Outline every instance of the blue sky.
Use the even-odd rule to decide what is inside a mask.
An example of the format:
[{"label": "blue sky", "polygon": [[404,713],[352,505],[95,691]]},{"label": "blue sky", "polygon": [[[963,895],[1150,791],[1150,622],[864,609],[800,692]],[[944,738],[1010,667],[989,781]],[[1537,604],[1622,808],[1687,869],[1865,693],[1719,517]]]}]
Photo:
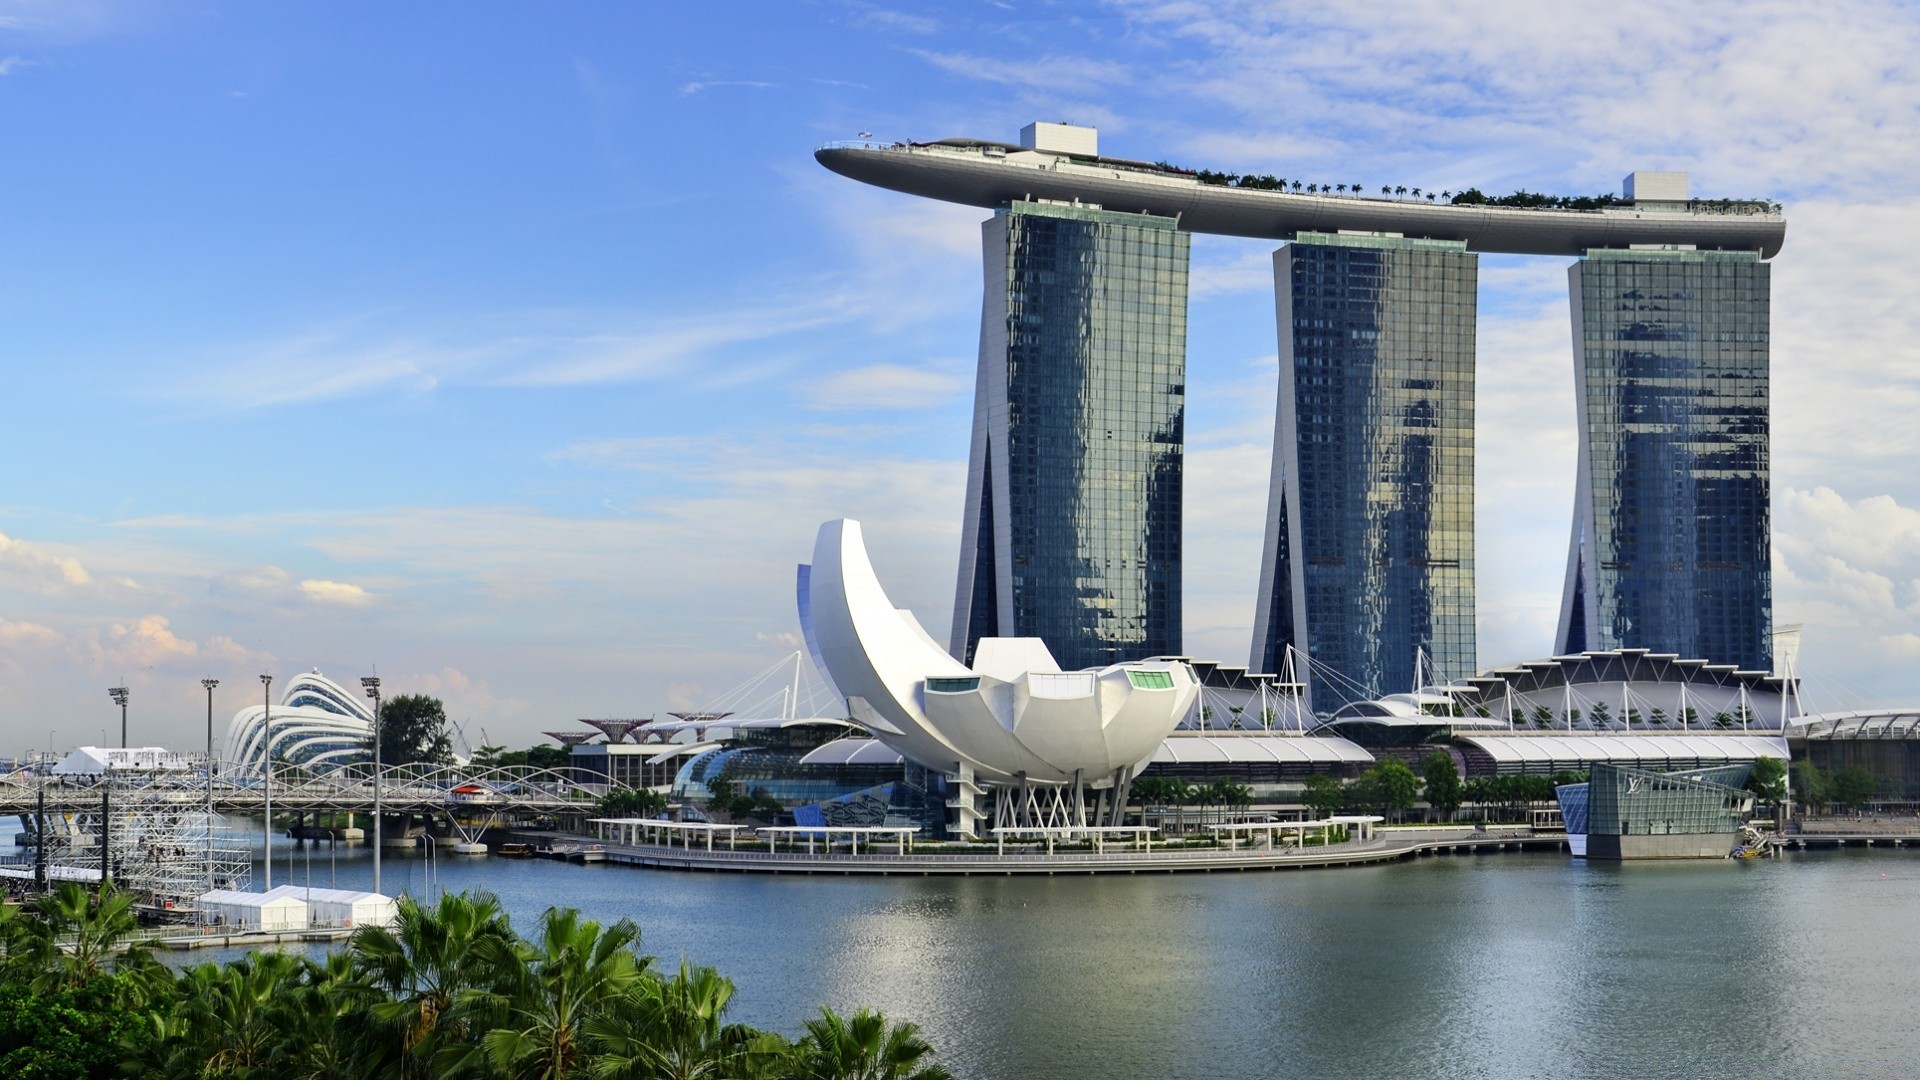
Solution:
[{"label": "blue sky", "polygon": [[[812,147],[868,129],[881,138],[1008,137],[1033,118],[1095,123],[1112,154],[1339,181],[1598,193],[1633,168],[1688,169],[1698,194],[1782,198],[1791,226],[1775,277],[1777,619],[1801,623],[1811,706],[1920,700],[1919,322],[1910,299],[1920,222],[1920,14],[1898,3],[1590,5],[1519,18],[1512,6],[1415,0],[1361,14],[1338,5],[958,3],[894,9],[864,3],[475,5],[0,2],[0,305],[6,483],[0,489],[0,731],[22,746],[93,738],[115,718],[103,689],[125,680],[148,741],[188,741],[201,724],[201,675],[223,677],[222,717],[257,692],[256,673],[314,668],[348,679],[377,666],[392,688],[439,693],[472,733],[521,744],[574,718],[701,706],[794,648],[790,576],[822,519],[860,516],[892,593],[939,633],[949,622],[979,301],[978,212],[867,189],[818,168]],[[1563,260],[1482,258],[1479,469],[1480,660],[1500,664],[1549,652],[1573,490],[1572,390]],[[1271,435],[1274,351],[1268,244],[1198,238],[1190,326],[1187,649],[1239,663],[1246,657]]]}]

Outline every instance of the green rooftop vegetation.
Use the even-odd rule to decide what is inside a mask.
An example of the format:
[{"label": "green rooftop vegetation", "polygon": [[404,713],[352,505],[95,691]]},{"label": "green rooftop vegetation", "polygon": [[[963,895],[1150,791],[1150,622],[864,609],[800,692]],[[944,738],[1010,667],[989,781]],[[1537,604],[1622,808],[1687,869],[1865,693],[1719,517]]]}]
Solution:
[{"label": "green rooftop vegetation", "polygon": [[[1593,211],[1633,205],[1631,201],[1610,193],[1591,195],[1555,195],[1521,190],[1505,195],[1489,195],[1477,188],[1432,190],[1401,185],[1382,185],[1375,189],[1359,182],[1333,183],[1310,182],[1267,174],[1234,174],[1205,169],[1189,170],[1163,161],[1156,163],[1167,172],[1192,176],[1204,185],[1247,190],[1357,197],[1378,197],[1383,199],[1469,206],[1492,206],[1526,209]],[[1752,213],[1778,213],[1783,209],[1780,203],[1764,199],[1689,199],[1688,209],[1699,212]]]}]

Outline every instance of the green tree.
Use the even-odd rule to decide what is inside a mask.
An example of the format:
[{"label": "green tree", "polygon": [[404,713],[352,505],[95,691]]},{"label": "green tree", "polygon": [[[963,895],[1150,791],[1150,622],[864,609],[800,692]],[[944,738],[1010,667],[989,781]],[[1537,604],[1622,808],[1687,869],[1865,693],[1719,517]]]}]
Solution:
[{"label": "green tree", "polygon": [[1795,798],[1801,804],[1809,809],[1826,806],[1832,800],[1832,794],[1830,774],[1809,761],[1800,764],[1791,771],[1791,780]]},{"label": "green tree", "polygon": [[1833,802],[1841,806],[1857,809],[1871,798],[1876,786],[1874,778],[1868,770],[1859,766],[1846,766],[1832,771],[1830,778],[1831,797]]},{"label": "green tree", "polygon": [[599,1080],[748,1076],[768,1074],[794,1054],[790,1043],[779,1035],[722,1023],[735,991],[734,984],[710,967],[695,967],[684,961],[673,979],[645,978],[619,1002],[585,1021],[583,1028],[599,1056],[592,1073]]},{"label": "green tree", "polygon": [[430,908],[405,895],[399,899],[397,919],[393,928],[366,928],[355,934],[350,946],[357,972],[385,998],[367,1011],[365,1041],[385,1049],[379,1072],[411,1077],[428,1075],[434,1054],[444,1047],[464,1044],[473,1032],[466,1016],[455,1011],[455,1005],[477,994],[499,993],[509,980],[511,970],[524,962],[506,916],[495,896],[480,894],[445,894]]},{"label": "green tree", "polygon": [[1745,788],[1753,793],[1761,803],[1778,804],[1787,795],[1787,767],[1785,762],[1777,758],[1759,757],[1755,761]]},{"label": "green tree", "polygon": [[[485,1002],[475,1012],[491,1012],[490,1006],[503,1003],[505,1011],[479,1041],[486,1062],[500,1075],[517,1080],[560,1080],[581,1071],[590,1062],[585,1024],[613,1010],[642,977],[650,961],[635,952],[640,928],[625,919],[603,929],[596,921],[581,919],[574,909],[549,909],[544,915],[538,944],[524,956],[524,962],[509,967],[510,984],[499,997]],[[479,1064],[472,1053],[456,1058],[462,1065]],[[449,1071],[465,1071],[458,1064]]]},{"label": "green tree", "polygon": [[9,980],[0,984],[0,1066],[7,1076],[27,1080],[99,1080],[126,1075],[126,1063],[145,1054],[151,1028],[145,1017],[118,1004],[132,989],[118,984],[125,976],[101,976],[83,984],[36,992],[26,982]]},{"label": "green tree", "polygon": [[1424,793],[1427,801],[1437,813],[1448,819],[1457,811],[1463,799],[1463,790],[1460,776],[1452,756],[1444,751],[1437,751],[1426,756],[1421,763],[1421,776],[1424,782]]},{"label": "green tree", "polygon": [[1375,805],[1398,821],[1404,817],[1404,811],[1412,806],[1419,794],[1420,779],[1402,760],[1389,757],[1381,761],[1366,774]]},{"label": "green tree", "polygon": [[383,701],[379,721],[381,763],[388,766],[418,763],[447,764],[453,760],[450,727],[441,700],[425,695],[400,695]]},{"label": "green tree", "polygon": [[669,805],[665,794],[649,789],[635,789],[619,788],[609,792],[599,800],[597,807],[599,815],[609,817],[634,817],[664,813]]},{"label": "green tree", "polygon": [[27,947],[38,970],[34,985],[42,990],[76,987],[112,969],[140,976],[150,974],[155,965],[149,944],[128,941],[138,926],[132,895],[107,884],[96,897],[76,882],[60,883],[33,904],[41,923],[41,931],[30,938]]},{"label": "green tree", "polygon": [[932,1048],[917,1035],[917,1026],[909,1023],[889,1024],[882,1015],[862,1009],[846,1019],[828,1009],[823,1009],[821,1018],[807,1022],[807,1033],[796,1046],[790,1075],[797,1080],[951,1080],[952,1074],[936,1064],[922,1062],[931,1056]]}]

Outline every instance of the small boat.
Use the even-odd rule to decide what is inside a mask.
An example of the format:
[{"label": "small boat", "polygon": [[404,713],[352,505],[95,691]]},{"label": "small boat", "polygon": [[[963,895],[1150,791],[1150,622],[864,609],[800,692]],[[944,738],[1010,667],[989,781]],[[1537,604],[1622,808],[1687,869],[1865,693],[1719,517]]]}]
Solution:
[{"label": "small boat", "polygon": [[567,856],[568,861],[579,863],[599,863],[606,861],[606,852],[605,845],[599,844],[590,844],[573,849]]},{"label": "small boat", "polygon": [[532,846],[526,843],[516,842],[510,842],[497,845],[492,853],[497,857],[524,858],[534,853]]}]

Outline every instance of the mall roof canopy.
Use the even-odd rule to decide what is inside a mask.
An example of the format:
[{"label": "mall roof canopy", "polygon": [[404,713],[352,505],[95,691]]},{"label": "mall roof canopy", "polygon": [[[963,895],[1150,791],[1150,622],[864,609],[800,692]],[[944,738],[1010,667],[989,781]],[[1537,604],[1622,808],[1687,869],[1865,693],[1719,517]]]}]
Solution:
[{"label": "mall roof canopy", "polygon": [[1676,768],[1753,760],[1760,757],[1788,758],[1785,740],[1777,735],[1595,735],[1460,735],[1460,741],[1487,753],[1504,772],[1528,768],[1549,771],[1559,767],[1581,768],[1600,762],[1652,768],[1667,767]]},{"label": "mall roof canopy", "polygon": [[1167,738],[1149,759],[1149,764],[1226,764],[1233,763],[1330,764],[1339,763],[1372,764],[1374,757],[1357,744],[1339,737],[1291,735],[1190,735],[1182,733]]}]

